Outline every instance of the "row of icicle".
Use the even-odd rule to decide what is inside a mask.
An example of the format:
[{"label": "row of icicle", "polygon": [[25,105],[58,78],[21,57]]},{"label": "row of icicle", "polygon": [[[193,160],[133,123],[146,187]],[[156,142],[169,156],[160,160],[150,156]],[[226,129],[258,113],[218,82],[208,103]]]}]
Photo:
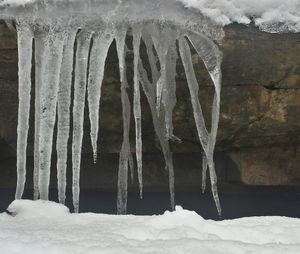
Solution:
[{"label": "row of icicle", "polygon": [[[127,194],[128,174],[129,168],[133,177],[133,161],[130,146],[129,135],[131,112],[131,106],[127,92],[128,84],[126,73],[126,56],[128,49],[125,41],[128,31],[131,31],[134,58],[133,63],[134,72],[133,83],[133,112],[135,124],[135,141],[138,179],[141,198],[143,189],[142,172],[142,137],[140,96],[142,87],[150,106],[155,131],[161,146],[169,176],[171,208],[175,208],[174,179],[174,171],[172,154],[168,140],[179,140],[173,133],[172,115],[176,102],[176,63],[180,55],[185,70],[198,134],[203,149],[202,190],[205,190],[207,169],[209,169],[213,196],[219,213],[221,213],[217,189],[217,179],[213,159],[213,155],[219,118],[221,73],[220,69],[221,54],[214,42],[201,35],[186,31],[179,31],[163,24],[134,25],[130,26],[123,25],[119,26],[107,25],[96,31],[86,28],[78,30],[51,24],[42,32],[29,23],[19,20],[17,24],[19,59],[19,108],[17,158],[17,171],[18,175],[16,199],[20,199],[23,193],[26,176],[26,154],[29,120],[31,85],[31,68],[32,54],[35,59],[35,122],[34,157],[34,199],[48,200],[51,161],[54,126],[57,120],[57,135],[56,139],[58,196],[59,202],[65,204],[66,190],[67,145],[70,134],[70,114],[73,113],[72,154],[72,166],[73,178],[72,187],[74,211],[79,212],[79,185],[85,99],[87,96],[91,129],[90,135],[95,161],[97,157],[97,144],[99,129],[99,116],[101,92],[105,63],[109,47],[115,39],[116,42],[120,74],[123,126],[123,140],[119,161],[117,210],[120,215],[126,213],[127,205]],[[194,71],[189,43],[191,43],[203,61],[211,77],[215,87],[215,94],[212,109],[211,131],[207,131],[198,95],[199,86]],[[147,71],[140,56],[141,41],[145,44],[150,70]],[[71,89],[74,89],[74,99],[71,105]],[[73,103],[73,110],[69,108]]]}]

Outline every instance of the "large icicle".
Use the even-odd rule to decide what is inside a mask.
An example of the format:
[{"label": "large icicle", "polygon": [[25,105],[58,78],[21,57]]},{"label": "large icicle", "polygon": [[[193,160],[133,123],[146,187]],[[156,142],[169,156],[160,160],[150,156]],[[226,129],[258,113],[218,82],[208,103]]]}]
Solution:
[{"label": "large icicle", "polygon": [[[156,89],[154,85],[148,80],[147,73],[142,64],[141,59],[139,62],[139,74],[141,83],[149,104],[153,120],[154,128],[159,141],[162,148],[167,170],[168,170],[169,174],[169,185],[170,193],[171,209],[174,210],[175,208],[175,203],[174,180],[174,171],[172,154],[170,150],[168,139],[166,139],[166,126],[164,113],[164,109],[162,106],[160,114],[157,114],[156,99]],[[145,41],[145,45],[151,45],[151,42],[147,41],[149,37],[143,36],[143,40]],[[155,61],[150,59],[149,59],[149,63],[150,61]],[[152,57],[148,55],[149,58]],[[155,79],[152,80],[155,82]]]},{"label": "large icicle", "polygon": [[170,35],[164,25],[162,26],[156,25],[152,25],[148,27],[148,28],[151,34],[152,40],[157,53],[160,64],[160,75],[157,81],[156,86],[156,108],[158,115],[160,112],[160,108],[163,90],[166,82],[166,60],[168,51],[169,41],[171,39],[166,37]]},{"label": "large icicle", "polygon": [[140,56],[139,51],[140,51],[141,29],[139,26],[136,26],[132,28],[133,36],[133,41],[134,63],[134,102],[133,109],[135,122],[136,144],[136,151],[137,165],[138,177],[140,192],[140,198],[142,198],[143,187],[142,172],[142,134],[141,115],[140,92],[140,83],[138,69],[138,65]]},{"label": "large icicle", "polygon": [[176,79],[175,81],[176,71],[177,61],[178,57],[176,45],[176,41],[175,39],[171,42],[174,44],[170,44],[167,56],[166,67],[166,83],[164,89],[163,88],[162,101],[165,109],[165,113],[166,131],[167,131],[166,138],[177,141],[182,142],[179,138],[174,135],[173,130],[173,121],[172,123],[173,115],[173,111],[177,101],[176,96]]},{"label": "large icicle", "polygon": [[[210,175],[212,192],[216,205],[219,215],[221,215],[221,209],[218,195],[217,186],[217,179],[213,160],[213,156],[216,134],[218,124],[219,114],[219,104],[220,90],[219,83],[215,83],[215,93],[213,105],[212,116],[212,122],[211,133],[208,133],[206,128],[204,119],[201,107],[198,96],[199,87],[197,82],[192,63],[190,48],[184,36],[179,39],[179,47],[180,53],[185,70],[189,88],[190,92],[194,116],[198,133],[199,139],[202,145],[206,157],[207,163],[203,158],[203,166],[202,170],[206,170],[207,164],[208,164]],[[200,53],[207,53],[204,55],[200,55],[206,65],[210,74],[211,69],[206,58],[210,58],[209,53],[204,50]],[[202,179],[202,187],[203,189],[205,186],[203,182],[206,179]],[[219,67],[218,62],[216,62],[215,68],[218,69]],[[203,178],[207,175],[203,173]]]},{"label": "large icicle", "polygon": [[[157,53],[160,64],[160,74],[158,79],[156,83],[156,109],[158,114],[160,113],[160,109],[163,98],[163,94],[166,88],[168,82],[172,82],[172,80],[168,80],[167,73],[171,70],[172,66],[167,66],[168,58],[169,48],[175,44],[176,38],[176,32],[164,25],[151,25],[145,28],[149,31],[152,39],[153,45]],[[152,65],[154,60],[151,56],[150,64],[152,68],[157,69]],[[147,40],[146,45],[149,44],[149,38],[145,37],[145,40]],[[176,53],[172,52],[174,57]],[[176,64],[176,59],[172,59],[175,60],[175,66]],[[150,50],[148,48],[148,53]]]},{"label": "large icicle", "polygon": [[71,92],[73,65],[74,44],[77,31],[69,31],[65,40],[60,77],[58,96],[57,115],[57,138],[56,142],[57,158],[57,172],[58,194],[58,199],[60,203],[64,204],[66,197],[66,171],[67,165],[68,145],[70,126],[70,114]]},{"label": "large icicle", "polygon": [[[214,85],[215,91],[212,108],[211,130],[210,134],[209,139],[207,156],[210,175],[211,185],[212,192],[214,197],[219,215],[221,214],[221,209],[217,189],[217,178],[215,170],[214,162],[213,157],[213,153],[216,141],[219,120],[220,110],[220,102],[221,82],[221,78],[222,74],[221,69],[222,54],[218,48],[213,41],[207,39],[206,37],[197,35],[191,32],[188,32],[187,35],[190,41],[203,61],[210,75]],[[201,37],[201,40],[198,38]]]},{"label": "large icicle", "polygon": [[34,193],[33,195],[35,200],[39,198],[39,185],[38,187],[39,181],[39,138],[40,132],[39,134],[40,124],[40,89],[42,85],[42,67],[45,61],[45,59],[43,55],[44,51],[44,36],[39,36],[34,38],[35,52],[35,122],[34,145],[34,174],[33,181]]},{"label": "large icicle", "polygon": [[105,61],[107,56],[108,50],[113,40],[113,29],[107,28],[96,33],[93,38],[93,45],[91,50],[89,67],[88,88],[88,95],[89,115],[91,126],[91,131],[90,133],[94,157],[94,163],[97,159],[97,144],[99,128],[99,109],[101,96],[101,92],[102,82],[104,74]]},{"label": "large icicle", "polygon": [[42,68],[43,81],[40,91],[40,123],[39,146],[40,153],[39,158],[39,186],[40,198],[44,200],[48,200],[51,160],[52,151],[53,135],[56,117],[57,101],[59,85],[59,78],[62,59],[64,39],[64,34],[51,31],[57,29],[54,25],[50,30],[45,40],[45,48],[44,50],[45,64]]},{"label": "large icicle", "polygon": [[128,166],[133,167],[132,162],[132,158],[130,150],[129,132],[130,124],[130,114],[131,112],[130,103],[127,92],[128,84],[127,85],[126,64],[126,48],[125,40],[127,31],[127,27],[123,27],[118,29],[117,30],[116,35],[117,53],[118,51],[119,67],[120,74],[121,90],[122,113],[123,119],[123,141],[121,149],[119,161],[118,180],[117,210],[117,214],[125,214],[127,210],[127,198],[128,176]]},{"label": "large icicle", "polygon": [[72,146],[73,180],[72,190],[73,194],[73,201],[74,211],[77,212],[79,211],[79,200],[80,188],[79,184],[80,178],[80,173],[81,153],[83,133],[84,109],[85,104],[86,90],[87,74],[88,60],[91,38],[92,35],[91,32],[82,30],[78,35],[77,40],[76,60],[75,73],[74,94],[73,117],[73,141]]},{"label": "large icicle", "polygon": [[17,186],[15,196],[16,200],[22,198],[25,183],[26,179],[26,158],[27,142],[29,123],[30,100],[31,82],[31,75],[32,43],[32,32],[27,24],[21,22],[17,25],[18,37],[18,47],[19,59],[18,63],[19,73],[19,98],[18,121],[18,125],[17,132],[18,136],[17,145]]}]

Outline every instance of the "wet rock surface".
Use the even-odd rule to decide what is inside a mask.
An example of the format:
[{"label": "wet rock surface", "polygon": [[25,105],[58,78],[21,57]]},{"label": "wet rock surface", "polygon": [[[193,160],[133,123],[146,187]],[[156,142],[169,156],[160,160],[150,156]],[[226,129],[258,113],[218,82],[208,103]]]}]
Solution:
[{"label": "wet rock surface", "polygon": [[[222,67],[223,77],[221,97],[221,112],[216,151],[216,162],[221,183],[236,181],[252,185],[300,185],[300,34],[270,34],[262,32],[251,26],[234,25],[225,27],[226,36],[220,46],[224,54]],[[101,188],[115,188],[116,173],[118,166],[118,155],[122,141],[122,127],[120,89],[118,69],[118,60],[114,45],[111,46],[106,65],[105,76],[102,92],[100,119],[99,153],[100,161],[94,166],[92,162],[92,154],[89,133],[90,126],[86,115],[83,149],[84,157],[82,164],[82,187]],[[7,29],[4,23],[0,21],[0,174],[4,176],[0,178],[0,186],[6,187],[15,186],[15,164],[18,94],[17,44],[15,34]],[[177,77],[177,105],[173,114],[175,135],[182,139],[182,143],[172,143],[175,163],[176,188],[200,187],[201,147],[197,137],[189,94],[181,62],[178,60]],[[158,189],[167,187],[167,173],[164,169],[160,148],[154,133],[150,111],[144,95],[142,95],[143,148],[145,155],[145,185]],[[200,59],[194,54],[194,65],[200,86],[199,94],[208,125],[210,120],[210,109],[213,93],[211,80]],[[29,138],[28,155],[31,156],[33,151],[33,120],[31,121]],[[134,145],[134,129],[132,128],[131,139]],[[129,64],[128,75],[132,77],[132,69]],[[28,167],[32,169],[32,162],[29,158]],[[127,58],[129,62],[133,57],[130,53]],[[52,170],[55,171],[55,157]],[[130,86],[129,95],[133,92]],[[31,111],[32,120],[35,115]],[[131,127],[134,123],[132,118]]]}]

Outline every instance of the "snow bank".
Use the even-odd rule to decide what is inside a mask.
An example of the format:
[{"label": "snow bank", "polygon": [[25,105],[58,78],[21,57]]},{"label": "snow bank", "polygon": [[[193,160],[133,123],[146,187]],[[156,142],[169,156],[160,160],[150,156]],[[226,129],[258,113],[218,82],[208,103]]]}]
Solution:
[{"label": "snow bank", "polygon": [[8,254],[12,253],[33,254],[37,253],[50,254],[81,253],[90,254],[94,253],[109,254],[116,253],[120,254],[167,253],[177,254],[222,253],[299,253],[300,245],[300,219],[280,217],[255,217],[217,222],[204,219],[194,212],[185,210],[177,206],[176,212],[166,212],[162,215],[154,216],[135,216],[131,215],[121,216],[98,214],[70,214],[67,208],[51,202],[19,200],[13,202],[8,209],[13,215],[0,214],[0,253]]},{"label": "snow bank", "polygon": [[208,16],[220,24],[225,25],[235,22],[243,24],[249,24],[253,18],[255,24],[263,31],[272,32],[300,32],[300,0],[284,0],[286,1],[278,0],[177,0],[183,3],[187,7],[196,8],[200,10],[204,15]]}]

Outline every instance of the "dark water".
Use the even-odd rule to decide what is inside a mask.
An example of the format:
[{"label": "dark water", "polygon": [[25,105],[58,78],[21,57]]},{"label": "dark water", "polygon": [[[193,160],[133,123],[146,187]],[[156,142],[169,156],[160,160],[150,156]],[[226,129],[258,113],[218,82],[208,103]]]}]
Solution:
[{"label": "dark water", "polygon": [[[222,219],[229,219],[250,216],[284,216],[300,218],[300,189],[291,187],[243,187],[238,190],[220,191],[220,199],[222,207]],[[164,193],[152,192],[150,193],[144,193],[144,197],[141,201],[137,193],[129,193],[128,200],[128,214],[145,215],[162,214],[165,210],[169,210],[169,193]],[[203,195],[199,192],[176,192],[176,204],[181,206],[186,209],[193,210],[206,219],[218,219],[216,209],[210,191]],[[116,214],[116,193],[87,190],[81,190],[80,203],[81,207],[79,212],[88,212]],[[7,207],[14,199],[14,189],[0,189],[0,212],[5,211]],[[56,201],[57,190],[50,190],[50,199]],[[32,190],[27,190],[24,194],[24,198],[32,199]],[[69,189],[68,191],[67,207],[72,208],[71,201],[71,194]]]}]

